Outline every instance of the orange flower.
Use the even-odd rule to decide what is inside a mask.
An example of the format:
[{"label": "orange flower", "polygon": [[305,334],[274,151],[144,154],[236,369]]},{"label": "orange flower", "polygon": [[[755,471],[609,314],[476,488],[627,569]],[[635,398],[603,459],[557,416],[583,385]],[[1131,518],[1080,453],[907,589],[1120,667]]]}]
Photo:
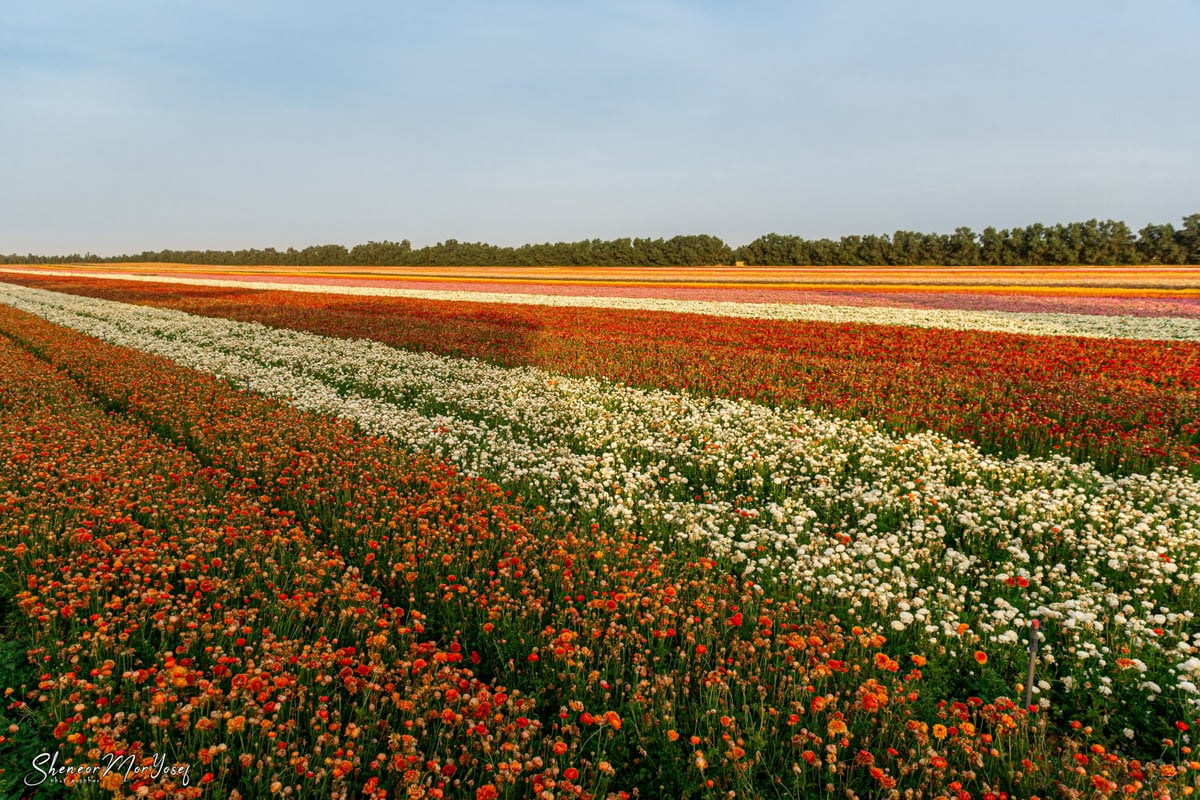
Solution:
[{"label": "orange flower", "polygon": [[982,651],[978,650],[974,652],[974,659],[978,664],[983,665],[987,663],[988,657],[986,653]]},{"label": "orange flower", "polygon": [[876,668],[888,671],[898,671],[899,667],[899,663],[884,653],[880,652],[875,654],[874,661]]}]

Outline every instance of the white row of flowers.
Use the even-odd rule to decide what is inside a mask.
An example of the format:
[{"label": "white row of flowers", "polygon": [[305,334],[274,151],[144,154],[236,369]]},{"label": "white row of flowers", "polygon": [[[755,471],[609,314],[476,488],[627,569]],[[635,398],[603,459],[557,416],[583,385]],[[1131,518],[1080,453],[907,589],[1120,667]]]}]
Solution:
[{"label": "white row of flowers", "polygon": [[1200,341],[1200,319],[1177,317],[1110,316],[1070,313],[1015,312],[984,310],[894,308],[782,303],[759,303],[650,298],[555,295],[320,285],[298,283],[211,279],[125,273],[30,270],[6,267],[0,273],[52,275],[256,290],[282,290],[298,292],[436,300],[445,301],[673,312],[725,317],[852,324],[872,324],[1039,335],[1063,335],[1096,338],[1121,338],[1147,340]]},{"label": "white row of flowers", "polygon": [[338,415],[415,450],[430,452],[537,499],[564,517],[641,530],[665,544],[702,547],[773,591],[799,590],[818,608],[856,624],[889,626],[892,637],[918,651],[965,653],[977,646],[1018,661],[1034,617],[1046,625],[1045,660],[1061,666],[1059,687],[1109,694],[1128,685],[1112,679],[1125,659],[1136,668],[1136,691],[1153,699],[1162,693],[1200,710],[1200,629],[1200,482],[1175,472],[1113,478],[1065,459],[997,458],[933,433],[900,437],[867,423],[829,419],[807,412],[566,377],[530,368],[511,369],[395,349],[372,341],[346,340],[1,284],[0,301],[115,344],[158,354],[313,411]]}]

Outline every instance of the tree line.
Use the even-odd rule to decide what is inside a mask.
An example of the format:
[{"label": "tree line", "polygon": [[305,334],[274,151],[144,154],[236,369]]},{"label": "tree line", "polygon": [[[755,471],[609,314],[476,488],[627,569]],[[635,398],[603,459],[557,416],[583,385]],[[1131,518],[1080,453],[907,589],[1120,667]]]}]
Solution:
[{"label": "tree line", "polygon": [[1181,226],[1151,223],[1135,234],[1125,222],[1107,220],[996,229],[990,226],[979,233],[962,226],[950,234],[897,231],[893,234],[844,236],[839,239],[807,239],[795,235],[767,234],[735,249],[713,235],[683,235],[668,239],[628,238],[504,246],[448,240],[415,249],[408,240],[371,242],[348,248],[334,243],[300,249],[180,250],[147,251],[133,255],[99,257],[89,253],[54,256],[26,255],[0,255],[0,264],[158,262],[206,265],[339,266],[672,266],[742,264],[749,266],[930,266],[934,265],[1039,266],[1163,264],[1200,264],[1200,213],[1184,217]]}]

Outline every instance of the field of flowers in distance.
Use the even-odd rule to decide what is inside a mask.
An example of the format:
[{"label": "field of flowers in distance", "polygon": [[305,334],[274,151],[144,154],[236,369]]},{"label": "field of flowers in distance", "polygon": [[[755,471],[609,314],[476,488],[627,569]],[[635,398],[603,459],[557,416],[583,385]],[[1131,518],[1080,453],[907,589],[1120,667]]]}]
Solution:
[{"label": "field of flowers in distance", "polygon": [[[1192,736],[1200,715],[1200,271],[1069,276],[914,275],[755,272],[732,286],[699,274],[609,275],[591,281],[547,274],[348,275],[107,267],[0,271],[0,669],[6,697],[0,728],[0,796],[22,797],[39,752],[79,766],[130,755],[147,770],[37,788],[87,797],[1183,797],[1199,786]],[[1034,684],[1026,688],[1031,636],[1037,638]]]}]

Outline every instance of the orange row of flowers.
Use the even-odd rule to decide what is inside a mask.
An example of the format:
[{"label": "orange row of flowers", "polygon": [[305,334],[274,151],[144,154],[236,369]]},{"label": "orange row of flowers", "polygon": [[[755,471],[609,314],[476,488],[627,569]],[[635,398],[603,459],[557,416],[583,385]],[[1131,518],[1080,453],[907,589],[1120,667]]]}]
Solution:
[{"label": "orange row of flowers", "polygon": [[601,376],[628,383],[671,388],[784,405],[801,405],[850,418],[867,417],[904,431],[933,430],[977,442],[986,449],[1006,454],[1061,455],[1092,462],[1107,472],[1143,471],[1172,464],[1200,472],[1200,343],[1054,337],[862,325],[731,319],[651,312],[465,303],[139,284],[120,281],[12,276],[12,282],[343,337],[369,338],[402,347],[483,359],[504,365],[533,365],[568,374]]},{"label": "orange row of flowers", "polygon": [[1005,698],[938,697],[937,673],[959,668],[931,654],[894,652],[878,630],[844,629],[806,608],[806,598],[771,596],[700,553],[664,551],[631,533],[575,529],[522,506],[491,483],[462,478],[445,465],[414,459],[341,423],[308,416],[145,354],[114,348],[10,309],[0,309],[0,341],[0,396],[5,410],[0,448],[0,569],[28,661],[25,681],[7,688],[9,728],[0,746],[9,777],[29,778],[20,758],[50,748],[77,766],[128,753],[147,766],[161,756],[180,769],[165,777],[104,778],[122,796],[395,796],[529,797],[797,795],[844,789],[866,793],[911,788],[929,796],[996,797],[1081,791],[1164,795],[1191,780],[1190,749],[1172,742],[1170,765],[1131,760]]}]

